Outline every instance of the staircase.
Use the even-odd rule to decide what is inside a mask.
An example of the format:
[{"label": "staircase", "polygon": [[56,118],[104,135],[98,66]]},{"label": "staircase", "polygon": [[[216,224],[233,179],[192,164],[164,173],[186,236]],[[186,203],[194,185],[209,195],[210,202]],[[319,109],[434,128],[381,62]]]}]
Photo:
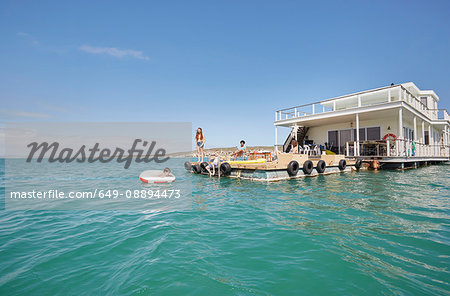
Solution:
[{"label": "staircase", "polygon": [[283,145],[283,152],[289,152],[291,149],[291,142],[295,137],[295,133],[297,133],[297,140],[299,144],[299,145],[303,146],[305,137],[309,129],[309,127],[301,126],[297,127],[293,127],[291,132],[288,136],[284,144]]}]

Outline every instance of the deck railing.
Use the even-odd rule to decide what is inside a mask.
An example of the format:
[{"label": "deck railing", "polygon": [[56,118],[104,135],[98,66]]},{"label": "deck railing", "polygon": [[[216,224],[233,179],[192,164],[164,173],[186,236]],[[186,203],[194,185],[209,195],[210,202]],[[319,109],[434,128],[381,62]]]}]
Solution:
[{"label": "deck railing", "polygon": [[450,116],[447,110],[445,109],[430,109],[431,111],[436,112],[436,119],[443,120],[450,120]]},{"label": "deck railing", "polygon": [[346,142],[345,151],[345,156],[361,156],[384,157],[450,157],[450,146],[441,143],[435,144],[426,144],[416,141],[398,139],[394,141],[362,141],[358,144],[356,141]]},{"label": "deck railing", "polygon": [[406,102],[430,119],[443,119],[450,120],[450,117],[446,109],[430,109],[420,101],[421,100],[400,84],[357,93],[334,98],[317,102],[279,110],[275,111],[275,121],[278,121],[295,118],[299,118],[311,115],[349,109],[367,106],[371,106],[398,101]]}]

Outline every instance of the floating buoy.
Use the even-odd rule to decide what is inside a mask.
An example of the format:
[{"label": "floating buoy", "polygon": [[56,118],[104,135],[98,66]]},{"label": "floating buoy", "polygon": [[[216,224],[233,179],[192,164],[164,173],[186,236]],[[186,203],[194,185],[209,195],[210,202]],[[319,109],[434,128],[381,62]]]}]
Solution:
[{"label": "floating buoy", "polygon": [[147,183],[169,183],[174,182],[176,178],[175,177],[172,173],[167,174],[166,176],[162,170],[148,170],[143,172],[142,172],[139,177],[142,182]]}]

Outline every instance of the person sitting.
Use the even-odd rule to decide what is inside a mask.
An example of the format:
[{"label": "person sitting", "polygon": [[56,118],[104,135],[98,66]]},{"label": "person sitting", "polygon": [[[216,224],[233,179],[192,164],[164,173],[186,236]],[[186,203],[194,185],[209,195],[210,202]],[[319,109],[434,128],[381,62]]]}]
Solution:
[{"label": "person sitting", "polygon": [[171,171],[170,169],[166,167],[160,175],[157,176],[160,177],[166,177],[170,176],[171,172]]},{"label": "person sitting", "polygon": [[292,138],[291,144],[291,148],[289,153],[299,154],[298,153],[298,144],[297,140],[293,139]]},{"label": "person sitting", "polygon": [[219,155],[219,151],[216,151],[214,155],[214,159],[212,156],[210,156],[209,163],[205,168],[208,172],[210,176],[215,175],[215,168],[218,167],[221,160]]},{"label": "person sitting", "polygon": [[243,140],[240,141],[240,146],[237,147],[237,150],[232,153],[231,156],[232,158],[234,155],[234,160],[236,160],[238,156],[244,156],[244,153],[247,153],[247,147],[245,145],[245,141]]}]

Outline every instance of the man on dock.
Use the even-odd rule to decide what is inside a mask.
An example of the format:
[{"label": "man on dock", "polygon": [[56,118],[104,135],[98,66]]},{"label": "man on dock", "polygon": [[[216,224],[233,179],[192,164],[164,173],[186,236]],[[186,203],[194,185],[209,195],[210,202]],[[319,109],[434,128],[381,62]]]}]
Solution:
[{"label": "man on dock", "polygon": [[247,153],[247,147],[245,145],[245,141],[243,140],[240,141],[240,146],[237,146],[237,150],[232,153],[231,156],[232,158],[234,155],[234,160],[236,160],[238,156],[240,156],[244,157],[244,154]]}]

